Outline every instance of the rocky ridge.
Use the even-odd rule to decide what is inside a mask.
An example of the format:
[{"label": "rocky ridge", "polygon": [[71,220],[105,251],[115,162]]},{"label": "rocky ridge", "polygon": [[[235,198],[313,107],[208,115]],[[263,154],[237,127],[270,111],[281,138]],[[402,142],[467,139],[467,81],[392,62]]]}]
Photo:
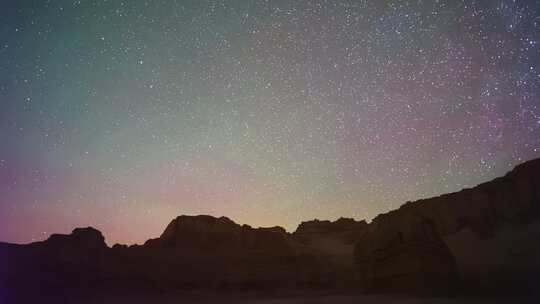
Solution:
[{"label": "rocky ridge", "polygon": [[470,189],[405,204],[398,209],[378,216],[370,223],[343,218],[333,222],[316,220],[301,223],[295,232],[287,233],[282,227],[258,228],[237,224],[225,217],[199,216],[179,216],[170,223],[159,237],[139,246],[116,245],[108,249],[101,233],[93,228],[77,228],[69,235],[53,235],[45,241],[26,245],[0,244],[0,295],[20,295],[30,288],[46,293],[65,289],[76,290],[87,288],[203,288],[224,289],[299,288],[346,288],[368,292],[451,293],[457,290],[467,292],[483,292],[503,283],[508,292],[529,292],[534,288],[533,279],[540,274],[540,246],[537,241],[540,237],[540,158],[520,165],[504,176]]}]

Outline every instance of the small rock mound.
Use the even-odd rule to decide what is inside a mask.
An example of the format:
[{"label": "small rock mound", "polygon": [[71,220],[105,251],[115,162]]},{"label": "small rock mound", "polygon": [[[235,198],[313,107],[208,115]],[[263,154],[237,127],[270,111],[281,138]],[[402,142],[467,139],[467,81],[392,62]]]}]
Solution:
[{"label": "small rock mound", "polygon": [[105,238],[100,231],[94,228],[90,227],[84,228],[75,228],[70,235],[58,234],[53,234],[44,242],[46,246],[51,247],[74,247],[78,248],[82,250],[96,250],[105,249],[107,246],[105,242]]}]

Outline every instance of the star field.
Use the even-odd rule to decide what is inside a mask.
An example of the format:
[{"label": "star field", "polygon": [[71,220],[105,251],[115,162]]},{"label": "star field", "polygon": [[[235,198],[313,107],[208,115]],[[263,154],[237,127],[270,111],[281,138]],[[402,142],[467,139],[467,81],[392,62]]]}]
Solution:
[{"label": "star field", "polygon": [[540,155],[540,3],[534,1],[122,1],[2,1],[0,11],[0,240],[21,243],[43,239],[53,232],[67,232],[77,226],[95,226],[105,233],[108,242],[135,243],[159,235],[167,223],[178,214],[212,214],[255,226],[282,225],[291,232],[301,220],[346,218],[369,219],[409,201],[470,187],[503,174],[517,164]]}]

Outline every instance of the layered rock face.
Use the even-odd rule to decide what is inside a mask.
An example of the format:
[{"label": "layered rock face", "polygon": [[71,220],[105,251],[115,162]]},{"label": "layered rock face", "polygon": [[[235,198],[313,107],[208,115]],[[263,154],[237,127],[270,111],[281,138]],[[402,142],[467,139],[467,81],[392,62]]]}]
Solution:
[{"label": "layered rock face", "polygon": [[358,240],[367,230],[368,224],[364,221],[356,221],[353,219],[341,218],[333,222],[326,220],[317,220],[302,222],[291,236],[295,242],[305,247],[308,253],[314,256],[318,259],[320,276],[321,280],[326,280],[326,285],[342,288],[353,288],[357,283],[355,277],[355,270],[353,266],[353,251],[354,245]]},{"label": "layered rock face", "polygon": [[[537,159],[518,166],[505,176],[483,184],[471,189],[405,204],[397,210],[377,216],[370,225],[365,237],[357,243],[355,253],[358,271],[363,279],[362,286],[368,289],[382,290],[380,282],[389,281],[398,281],[409,286],[409,290],[421,289],[427,277],[430,281],[440,281],[440,274],[445,273],[449,279],[454,277],[451,272],[451,260],[445,257],[449,251],[456,264],[456,272],[463,289],[467,289],[471,292],[483,292],[491,290],[498,284],[505,284],[504,290],[524,292],[531,291],[534,276],[540,274],[540,245],[538,241],[540,234],[540,160]],[[411,261],[420,259],[439,260],[445,266],[435,274],[419,270],[427,268],[418,264],[413,272],[422,275],[423,279],[397,280],[405,271]],[[430,222],[429,234],[437,236],[444,244],[438,240],[434,242],[425,234],[420,242],[409,242],[406,231],[415,231],[419,226],[418,221],[408,219],[420,219]],[[429,250],[423,251],[424,245],[429,245]],[[397,236],[401,236],[403,242],[398,242]],[[402,254],[407,254],[407,259],[403,258]],[[432,270],[439,269],[434,264]],[[449,285],[454,283],[448,280]]]},{"label": "layered rock face", "polygon": [[396,221],[370,226],[369,230],[358,242],[355,249],[355,262],[358,269],[359,287],[366,291],[375,292],[393,292],[434,294],[449,293],[457,276],[455,260],[447,246],[435,230],[433,223],[428,219],[418,215],[407,214]]}]

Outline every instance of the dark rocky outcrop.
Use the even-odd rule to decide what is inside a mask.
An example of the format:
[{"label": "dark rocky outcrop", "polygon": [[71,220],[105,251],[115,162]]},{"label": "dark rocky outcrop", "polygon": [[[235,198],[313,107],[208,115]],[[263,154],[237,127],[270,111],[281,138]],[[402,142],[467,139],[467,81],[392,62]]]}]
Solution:
[{"label": "dark rocky outcrop", "polygon": [[58,234],[51,235],[47,240],[42,243],[34,243],[33,246],[38,248],[41,244],[47,254],[60,258],[67,262],[78,262],[83,263],[92,261],[98,256],[102,254],[107,248],[104,238],[100,231],[91,227],[74,229],[72,233],[68,235]]},{"label": "dark rocky outcrop", "polygon": [[321,279],[317,271],[319,263],[314,255],[310,255],[304,246],[297,244],[282,227],[254,228],[247,225],[239,225],[225,217],[218,218],[205,215],[199,216],[179,216],[170,223],[160,237],[147,241],[144,245],[128,248],[116,244],[110,252],[104,274],[107,280],[122,284],[128,278],[142,285],[164,288],[226,288],[230,289],[245,288],[277,288],[286,286],[317,285]]},{"label": "dark rocky outcrop", "polygon": [[298,227],[294,233],[294,236],[304,241],[309,242],[312,238],[329,237],[336,238],[345,243],[350,244],[355,243],[366,229],[368,225],[366,221],[356,221],[350,218],[340,218],[333,222],[326,220],[317,220],[302,222]]},{"label": "dark rocky outcrop", "polygon": [[176,248],[185,252],[193,251],[202,254],[205,252],[213,254],[247,254],[255,252],[259,252],[259,254],[270,254],[285,255],[290,253],[291,249],[286,231],[282,227],[262,228],[253,228],[248,225],[241,226],[226,217],[217,218],[205,215],[198,216],[179,216],[170,223],[160,237],[146,242],[145,246],[149,247]]},{"label": "dark rocky outcrop", "polygon": [[3,300],[7,303],[24,303],[39,295],[41,302],[47,303],[46,298],[60,294],[66,295],[73,293],[81,294],[93,292],[88,288],[96,285],[101,276],[101,265],[108,250],[101,232],[93,228],[76,228],[70,235],[53,234],[47,240],[26,245],[20,245],[0,244],[0,289],[6,289],[0,294],[6,299],[0,299],[0,303]]}]

